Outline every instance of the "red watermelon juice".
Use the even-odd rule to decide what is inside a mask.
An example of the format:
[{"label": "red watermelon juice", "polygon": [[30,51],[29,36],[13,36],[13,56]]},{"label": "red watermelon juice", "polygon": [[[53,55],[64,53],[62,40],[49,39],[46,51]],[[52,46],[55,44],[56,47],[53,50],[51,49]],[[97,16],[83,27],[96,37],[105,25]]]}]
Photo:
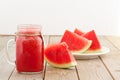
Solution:
[{"label": "red watermelon juice", "polygon": [[17,71],[20,72],[39,72],[43,71],[44,63],[44,53],[43,55],[44,51],[43,53],[44,49],[44,45],[40,30],[41,29],[37,26],[36,28],[36,25],[27,25],[18,27],[18,31],[16,35],[17,35],[16,38],[16,63]]}]

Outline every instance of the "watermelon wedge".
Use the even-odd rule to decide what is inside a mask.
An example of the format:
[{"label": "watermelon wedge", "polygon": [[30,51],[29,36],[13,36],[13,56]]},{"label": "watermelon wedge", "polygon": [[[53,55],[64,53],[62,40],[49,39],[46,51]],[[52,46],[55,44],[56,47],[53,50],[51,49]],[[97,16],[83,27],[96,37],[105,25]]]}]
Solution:
[{"label": "watermelon wedge", "polygon": [[74,33],[75,33],[79,35],[85,34],[86,33],[82,31],[76,28],[75,27]]},{"label": "watermelon wedge", "polygon": [[74,33],[68,30],[67,29],[62,37],[61,42],[66,42],[68,46],[68,48],[72,51],[78,52],[81,53],[86,51],[91,45],[92,41],[85,38],[76,34],[77,33]]},{"label": "watermelon wedge", "polygon": [[71,52],[70,52],[66,43],[65,42],[61,42],[63,43],[52,44],[46,47],[44,56],[46,61],[51,65],[55,67],[62,68],[69,68],[69,67],[77,65],[77,63]]},{"label": "watermelon wedge", "polygon": [[90,40],[92,40],[92,44],[88,50],[86,51],[89,52],[100,52],[101,50],[101,45],[97,36],[94,30],[92,30],[82,35],[84,37]]}]

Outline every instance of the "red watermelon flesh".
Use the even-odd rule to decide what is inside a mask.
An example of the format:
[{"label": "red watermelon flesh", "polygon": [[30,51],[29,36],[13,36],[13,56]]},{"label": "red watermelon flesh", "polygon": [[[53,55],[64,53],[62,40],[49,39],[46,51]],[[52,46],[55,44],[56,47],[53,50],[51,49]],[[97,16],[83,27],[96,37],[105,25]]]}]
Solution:
[{"label": "red watermelon flesh", "polygon": [[85,33],[85,32],[82,31],[76,28],[74,31],[74,33],[79,34],[77,35],[81,35]]},{"label": "red watermelon flesh", "polygon": [[88,50],[86,51],[93,52],[100,52],[101,50],[101,45],[97,36],[94,30],[92,30],[82,35],[84,37],[90,40],[92,40],[92,44]]},{"label": "red watermelon flesh", "polygon": [[77,65],[77,63],[75,59],[69,50],[67,44],[65,42],[61,42],[63,43],[52,44],[46,47],[45,52],[45,58],[48,63],[55,67],[62,68],[69,68],[69,67]]},{"label": "red watermelon flesh", "polygon": [[77,33],[74,33],[68,30],[67,29],[62,37],[61,42],[66,42],[68,46],[71,51],[84,52],[91,46],[92,41],[85,38],[76,34]]}]

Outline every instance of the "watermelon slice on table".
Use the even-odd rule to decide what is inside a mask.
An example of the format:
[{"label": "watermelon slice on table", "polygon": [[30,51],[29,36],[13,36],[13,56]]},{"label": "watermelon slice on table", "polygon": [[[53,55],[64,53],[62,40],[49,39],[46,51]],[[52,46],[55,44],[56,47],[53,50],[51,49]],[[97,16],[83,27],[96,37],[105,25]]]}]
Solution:
[{"label": "watermelon slice on table", "polygon": [[82,31],[76,28],[75,27],[74,33],[79,34],[77,35],[81,35],[85,33],[85,32]]},{"label": "watermelon slice on table", "polygon": [[101,50],[101,45],[97,36],[94,30],[92,30],[82,35],[84,37],[90,40],[92,40],[92,44],[88,50],[86,51],[89,52],[100,52]]},{"label": "watermelon slice on table", "polygon": [[62,68],[69,68],[69,67],[77,65],[77,63],[71,52],[70,52],[66,43],[65,42],[61,42],[63,43],[52,44],[46,47],[44,57],[45,55],[45,60],[50,64],[55,67]]},{"label": "watermelon slice on table", "polygon": [[81,53],[86,51],[91,45],[92,41],[85,38],[76,34],[77,33],[74,33],[68,30],[67,29],[62,37],[61,42],[66,42],[70,50],[73,51]]}]

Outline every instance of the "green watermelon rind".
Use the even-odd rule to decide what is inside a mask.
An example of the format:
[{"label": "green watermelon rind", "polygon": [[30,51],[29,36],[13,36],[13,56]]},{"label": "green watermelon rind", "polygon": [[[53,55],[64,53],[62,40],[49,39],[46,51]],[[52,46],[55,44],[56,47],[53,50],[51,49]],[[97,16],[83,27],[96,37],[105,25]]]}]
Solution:
[{"label": "green watermelon rind", "polygon": [[90,47],[92,44],[92,40],[89,40],[87,45],[83,48],[80,50],[75,51],[71,51],[72,53],[76,52],[74,53],[83,53],[87,51]]},{"label": "green watermelon rind", "polygon": [[101,49],[92,50],[88,49],[85,53],[94,53],[101,52]]},{"label": "green watermelon rind", "polygon": [[73,67],[77,65],[77,62],[76,61],[72,61],[69,63],[60,64],[54,63],[48,59],[46,58],[48,57],[44,56],[45,59],[51,66],[59,68],[66,68]]}]

